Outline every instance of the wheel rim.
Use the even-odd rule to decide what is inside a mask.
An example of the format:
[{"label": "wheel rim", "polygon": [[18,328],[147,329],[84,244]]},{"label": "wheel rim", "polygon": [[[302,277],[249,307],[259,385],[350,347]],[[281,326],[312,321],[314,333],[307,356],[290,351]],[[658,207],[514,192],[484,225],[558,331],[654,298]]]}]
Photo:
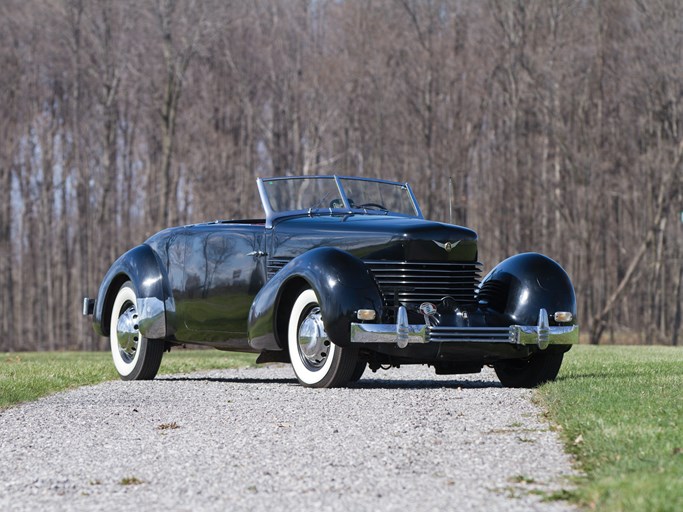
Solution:
[{"label": "wheel rim", "polygon": [[134,360],[138,347],[138,343],[140,339],[140,334],[138,322],[138,317],[135,305],[130,302],[126,302],[123,307],[117,322],[117,339],[119,351],[122,360],[126,363],[130,363]]},{"label": "wheel rim", "polygon": [[301,360],[308,369],[312,371],[318,371],[324,366],[330,352],[330,342],[325,331],[320,308],[316,306],[311,309],[301,323],[298,329],[297,339],[298,343],[298,350]]}]

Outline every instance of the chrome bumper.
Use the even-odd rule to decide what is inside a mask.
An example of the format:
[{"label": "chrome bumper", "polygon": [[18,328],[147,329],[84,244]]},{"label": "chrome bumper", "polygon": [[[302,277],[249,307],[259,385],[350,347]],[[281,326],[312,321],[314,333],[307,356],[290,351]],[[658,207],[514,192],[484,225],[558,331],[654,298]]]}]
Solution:
[{"label": "chrome bumper", "polygon": [[520,345],[535,345],[544,350],[550,345],[570,345],[579,343],[579,325],[561,326],[549,326],[548,315],[545,309],[539,310],[539,321],[537,326],[530,326],[512,325],[508,327],[466,327],[419,325],[410,325],[407,321],[407,313],[404,307],[399,307],[396,324],[367,324],[351,323],[351,343],[395,343],[400,348],[404,348],[409,344],[417,344],[449,342],[474,343],[506,343]]}]

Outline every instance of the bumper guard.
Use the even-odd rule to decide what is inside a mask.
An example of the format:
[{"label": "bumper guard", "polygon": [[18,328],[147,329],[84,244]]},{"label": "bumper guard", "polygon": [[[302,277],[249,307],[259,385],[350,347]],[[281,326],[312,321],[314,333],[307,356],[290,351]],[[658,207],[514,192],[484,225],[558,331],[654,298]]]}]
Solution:
[{"label": "bumper guard", "polygon": [[83,316],[89,316],[94,314],[95,304],[95,299],[87,298],[89,297],[84,297],[83,302]]}]

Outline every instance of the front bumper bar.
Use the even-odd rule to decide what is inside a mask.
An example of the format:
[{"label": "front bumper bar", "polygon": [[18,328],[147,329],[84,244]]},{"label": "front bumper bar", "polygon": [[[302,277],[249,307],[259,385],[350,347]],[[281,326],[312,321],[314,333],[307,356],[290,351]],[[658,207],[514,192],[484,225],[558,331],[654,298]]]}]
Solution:
[{"label": "front bumper bar", "polygon": [[445,342],[474,343],[506,343],[520,345],[535,345],[544,350],[550,345],[570,345],[579,343],[579,325],[559,326],[549,326],[548,315],[545,309],[539,310],[539,321],[537,326],[530,326],[512,325],[508,327],[466,327],[423,325],[408,325],[406,309],[401,306],[398,311],[396,324],[387,324],[351,323],[351,342],[364,344],[369,343],[395,343],[400,348],[404,348],[409,344],[441,343]]}]

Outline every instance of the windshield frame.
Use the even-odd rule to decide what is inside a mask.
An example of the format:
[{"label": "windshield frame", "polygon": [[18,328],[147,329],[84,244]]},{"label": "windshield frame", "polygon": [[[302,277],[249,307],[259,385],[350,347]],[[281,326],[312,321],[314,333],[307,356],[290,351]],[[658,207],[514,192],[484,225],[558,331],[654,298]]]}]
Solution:
[{"label": "windshield frame", "polygon": [[[318,175],[286,176],[266,178],[257,178],[257,184],[260,197],[266,217],[266,227],[270,228],[277,219],[305,214],[310,216],[319,215],[350,215],[354,214],[392,216],[424,219],[423,215],[412,189],[407,182],[400,182],[375,178],[344,176],[336,175]],[[285,180],[303,180],[305,179],[333,179],[339,191],[339,196],[343,202],[343,207],[336,208],[328,207],[278,211],[273,209],[269,199],[265,182]],[[359,208],[351,205],[341,180],[364,181],[374,183],[379,183],[401,187],[406,190],[415,214],[407,214],[393,211],[370,208]]]}]

